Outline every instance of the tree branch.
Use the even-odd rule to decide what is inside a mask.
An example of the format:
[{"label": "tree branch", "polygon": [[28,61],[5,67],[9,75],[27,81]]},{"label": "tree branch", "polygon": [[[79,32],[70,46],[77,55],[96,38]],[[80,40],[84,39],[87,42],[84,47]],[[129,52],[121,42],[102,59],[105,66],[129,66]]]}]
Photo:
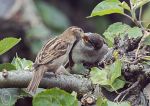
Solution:
[{"label": "tree branch", "polygon": [[[75,91],[80,94],[83,94],[88,92],[92,90],[93,88],[92,84],[90,80],[79,75],[59,75],[57,76],[53,74],[46,74],[42,80],[39,87],[44,88],[49,88],[58,87],[67,91]],[[4,77],[4,72],[0,72],[0,88],[26,88],[28,86],[29,82],[31,79],[33,75],[33,73],[29,71],[25,71],[21,70],[19,71],[9,71],[7,77]]]}]

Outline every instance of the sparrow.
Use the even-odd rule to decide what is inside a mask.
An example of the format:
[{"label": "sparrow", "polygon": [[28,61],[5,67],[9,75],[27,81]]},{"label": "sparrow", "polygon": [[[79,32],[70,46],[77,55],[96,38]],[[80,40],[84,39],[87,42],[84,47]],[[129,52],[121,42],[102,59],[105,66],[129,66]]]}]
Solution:
[{"label": "sparrow", "polygon": [[41,80],[43,77],[44,73],[48,71],[56,73],[62,70],[65,70],[66,67],[69,67],[69,61],[71,61],[70,57],[69,55],[72,50],[72,49],[80,39],[82,39],[84,35],[84,31],[80,28],[75,26],[72,26],[65,30],[61,35],[49,40],[42,48],[39,53],[38,53],[33,66],[34,70],[34,73],[32,78],[27,88],[26,87],[27,92],[31,92],[35,93],[39,85]]},{"label": "sparrow", "polygon": [[100,35],[96,33],[85,33],[82,39],[78,41],[76,45],[73,47],[71,52],[70,53],[71,57],[72,56],[70,60],[71,63],[70,64],[72,69],[71,69],[70,73],[75,73],[75,75],[77,71],[80,71],[74,68],[74,66],[78,65],[83,69],[83,67],[81,67],[82,66],[78,64],[93,64],[97,63],[98,64],[103,58],[107,53],[108,51],[108,47],[105,42],[103,37]]}]

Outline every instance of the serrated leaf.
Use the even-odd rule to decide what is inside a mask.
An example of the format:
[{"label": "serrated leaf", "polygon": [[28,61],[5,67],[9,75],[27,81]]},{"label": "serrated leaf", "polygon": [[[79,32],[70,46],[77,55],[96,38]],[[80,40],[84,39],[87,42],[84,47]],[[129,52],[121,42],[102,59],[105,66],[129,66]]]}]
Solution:
[{"label": "serrated leaf", "polygon": [[140,37],[144,34],[142,34],[142,30],[141,29],[137,27],[132,27],[134,28],[129,28],[127,32],[129,38],[135,38]]},{"label": "serrated leaf", "polygon": [[120,6],[129,11],[130,11],[130,8],[128,4],[124,1],[120,4]]},{"label": "serrated leaf", "polygon": [[90,17],[97,16],[101,16],[114,13],[118,13],[123,14],[124,13],[124,9],[120,6],[119,5],[121,2],[118,0],[106,0],[101,2],[93,9],[93,10]]},{"label": "serrated leaf", "polygon": [[14,58],[13,59],[11,63],[12,64],[16,67],[17,70],[25,70],[32,69],[33,62],[29,60],[27,60],[24,58],[22,59],[17,56]]},{"label": "serrated leaf", "polygon": [[90,72],[92,83],[93,81],[93,84],[108,85],[109,83],[107,77],[108,73],[107,75],[107,71],[103,70],[98,69],[100,68],[94,67],[92,69],[91,67],[91,72]]},{"label": "serrated leaf", "polygon": [[0,55],[1,55],[9,50],[18,43],[19,43],[21,39],[19,37],[19,39],[11,37],[7,37],[9,38],[5,38],[1,40],[0,41]]},{"label": "serrated leaf", "polygon": [[102,69],[102,70],[96,67],[91,68],[90,77],[91,75],[90,79],[91,79],[93,84],[99,84],[105,87],[106,89],[107,87],[107,90],[111,91],[115,91],[119,89],[124,87],[125,83],[125,81],[121,79],[120,78],[121,74],[121,70],[122,64],[120,60],[116,60],[113,64],[110,65],[105,67],[105,69]]},{"label": "serrated leaf", "polygon": [[35,96],[33,98],[33,106],[78,106],[78,102],[76,98],[70,94],[60,89],[56,88],[51,88],[53,89],[46,90],[39,93]]},{"label": "serrated leaf", "polygon": [[105,38],[109,40],[109,43],[110,41],[113,45],[114,41],[114,38],[117,36],[122,36],[120,35],[124,36],[125,32],[131,27],[128,25],[120,23],[122,22],[119,22],[115,23],[109,26],[105,32],[102,34],[106,37]]},{"label": "serrated leaf", "polygon": [[5,69],[8,71],[12,70],[16,70],[16,68],[13,64],[9,63],[2,63],[4,64],[0,64],[0,71],[4,71],[2,70]]},{"label": "serrated leaf", "polygon": [[116,22],[118,23],[115,23],[109,26],[108,28],[103,34],[107,40],[105,41],[110,41],[108,43],[114,44],[114,38],[119,36],[123,39],[125,35],[128,35],[129,38],[136,38],[142,36],[142,32],[140,28],[136,27],[131,28],[129,25],[124,24],[120,22]]}]

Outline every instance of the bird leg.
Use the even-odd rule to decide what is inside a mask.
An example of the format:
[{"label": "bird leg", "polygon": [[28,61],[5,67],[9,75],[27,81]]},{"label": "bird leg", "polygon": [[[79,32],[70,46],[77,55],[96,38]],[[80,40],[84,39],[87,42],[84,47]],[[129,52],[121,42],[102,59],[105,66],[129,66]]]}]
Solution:
[{"label": "bird leg", "polygon": [[[121,93],[119,93],[119,95],[114,99],[115,102],[118,102],[120,98],[121,98],[121,101],[120,102],[127,96],[128,93],[130,92],[131,90],[134,89],[135,87],[137,87],[140,81],[138,80],[132,86],[127,89],[121,92]],[[122,98],[121,98],[122,97]]]}]

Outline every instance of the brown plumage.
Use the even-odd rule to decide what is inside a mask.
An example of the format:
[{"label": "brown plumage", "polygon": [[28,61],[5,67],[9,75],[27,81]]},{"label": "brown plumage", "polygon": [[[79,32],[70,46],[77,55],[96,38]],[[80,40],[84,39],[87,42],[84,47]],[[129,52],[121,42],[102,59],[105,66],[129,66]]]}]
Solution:
[{"label": "brown plumage", "polygon": [[63,66],[68,63],[69,59],[69,56],[68,56],[74,43],[75,42],[79,40],[84,34],[83,30],[80,28],[73,26],[64,31],[61,35],[49,40],[43,47],[40,52],[39,52],[37,56],[33,68],[34,66],[34,75],[28,86],[26,90],[29,92],[35,92],[38,87],[43,76],[46,71],[51,71],[55,73],[60,67],[61,66]]}]

